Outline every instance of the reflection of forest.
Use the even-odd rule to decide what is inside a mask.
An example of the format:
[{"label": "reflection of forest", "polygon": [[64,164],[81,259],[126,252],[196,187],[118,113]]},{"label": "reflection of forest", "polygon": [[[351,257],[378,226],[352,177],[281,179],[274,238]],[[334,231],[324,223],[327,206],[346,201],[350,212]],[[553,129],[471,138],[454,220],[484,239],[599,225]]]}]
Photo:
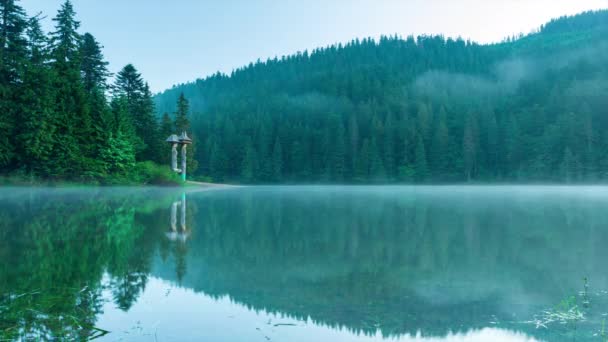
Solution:
[{"label": "reflection of forest", "polygon": [[[608,233],[602,227],[608,220],[608,212],[602,209],[608,200],[587,198],[571,193],[567,198],[553,194],[515,197],[503,191],[488,194],[480,191],[465,193],[430,190],[406,191],[357,188],[337,192],[330,188],[254,189],[188,195],[187,217],[190,239],[170,241],[170,207],[179,195],[169,190],[68,190],[51,193],[21,190],[0,198],[0,314],[0,337],[35,336],[90,337],[100,308],[102,285],[109,285],[117,306],[127,311],[145,288],[150,273],[212,296],[225,296],[256,310],[266,310],[365,333],[380,329],[384,335],[414,334],[439,335],[487,326],[490,321],[506,322],[526,318],[581,290],[583,277],[588,276],[595,288],[608,289],[603,263]],[[79,317],[76,322],[65,317]]]},{"label": "reflection of forest", "polygon": [[111,189],[31,190],[23,189],[1,189],[0,194],[0,318],[0,339],[41,339],[82,340],[104,332],[95,328],[96,317],[100,312],[102,304],[102,279],[107,273],[116,306],[127,311],[145,287],[154,251],[158,242],[163,240],[154,237],[155,231],[161,236],[161,227],[168,229],[168,218],[159,219],[164,214],[160,208],[168,207],[174,195],[171,190]]},{"label": "reflection of forest", "polygon": [[[608,232],[601,229],[608,220],[608,213],[602,208],[608,201],[592,200],[577,196],[561,197],[555,193],[517,197],[501,191],[490,194],[481,192],[448,194],[430,190],[407,195],[402,192],[357,189],[346,192],[287,190],[278,194],[269,189],[257,189],[244,194],[228,192],[198,199],[197,226],[188,247],[182,285],[213,296],[229,295],[233,299],[256,310],[262,309],[305,319],[309,316],[318,323],[372,333],[378,328],[386,335],[410,334],[443,335],[448,332],[488,326],[491,321],[508,322],[527,320],[536,313],[582,290],[584,276],[590,277],[596,288],[608,288],[603,263],[607,254]],[[157,261],[154,274],[174,280],[173,260]]]}]

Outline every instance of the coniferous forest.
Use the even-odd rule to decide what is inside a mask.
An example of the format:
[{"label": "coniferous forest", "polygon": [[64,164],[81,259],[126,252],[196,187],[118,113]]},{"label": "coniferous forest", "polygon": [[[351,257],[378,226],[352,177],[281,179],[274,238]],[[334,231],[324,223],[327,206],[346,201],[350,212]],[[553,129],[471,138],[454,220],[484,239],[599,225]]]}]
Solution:
[{"label": "coniferous forest", "polygon": [[199,142],[195,155],[200,165],[199,172],[217,181],[258,183],[321,182],[343,183],[404,182],[599,182],[608,180],[608,11],[597,11],[553,20],[532,33],[509,38],[497,44],[482,45],[460,39],[447,39],[440,36],[402,37],[388,36],[377,40],[365,39],[250,64],[227,75],[219,74],[165,91],[155,98],[159,112],[174,113],[176,100],[183,93],[190,102],[192,130]]},{"label": "coniferous forest", "polygon": [[[168,169],[157,164],[167,164],[168,157],[160,124],[156,116],[152,94],[147,84],[134,66],[130,64],[117,73],[113,85],[108,82],[110,75],[102,51],[102,47],[92,34],[79,32],[79,24],[73,4],[68,0],[64,3],[53,19],[55,31],[45,34],[40,27],[41,13],[30,18],[16,0],[0,0],[0,173],[27,179],[43,179],[114,183],[134,182],[139,183],[171,181],[173,176]],[[163,129],[174,132],[176,122],[164,123]]]},{"label": "coniferous forest", "polygon": [[45,34],[40,27],[41,15],[28,16],[16,0],[0,0],[0,174],[36,178],[110,182],[151,182],[170,178],[168,149],[163,140],[171,133],[189,131],[195,142],[189,157],[189,172],[218,182],[281,183],[582,182],[600,182],[608,180],[608,11],[588,12],[551,21],[534,32],[487,45],[439,36],[368,38],[250,64],[227,75],[219,73],[196,82],[180,85],[154,96],[136,68],[129,64],[114,76],[109,73],[100,43],[89,33],[80,33],[76,12],[69,0],[64,3],[54,18],[54,31]]}]

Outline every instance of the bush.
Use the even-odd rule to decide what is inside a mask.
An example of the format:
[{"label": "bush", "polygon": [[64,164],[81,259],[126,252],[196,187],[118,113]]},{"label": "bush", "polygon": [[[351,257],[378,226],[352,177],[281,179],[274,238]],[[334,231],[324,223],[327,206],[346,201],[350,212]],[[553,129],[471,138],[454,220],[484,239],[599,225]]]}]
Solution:
[{"label": "bush", "polygon": [[129,179],[134,182],[140,184],[163,185],[178,185],[182,184],[181,178],[177,173],[173,172],[166,166],[161,166],[149,161],[144,162],[138,162],[129,174]]}]

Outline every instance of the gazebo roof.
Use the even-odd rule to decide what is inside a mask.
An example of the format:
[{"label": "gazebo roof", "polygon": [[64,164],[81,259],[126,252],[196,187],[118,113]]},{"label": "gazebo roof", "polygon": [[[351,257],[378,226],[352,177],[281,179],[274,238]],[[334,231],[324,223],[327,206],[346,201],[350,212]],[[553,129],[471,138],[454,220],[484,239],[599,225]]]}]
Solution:
[{"label": "gazebo roof", "polygon": [[184,132],[180,135],[179,140],[182,144],[190,144],[192,143],[192,139],[188,137],[186,132]]},{"label": "gazebo roof", "polygon": [[178,138],[178,136],[174,134],[172,135],[168,138],[166,140],[167,143],[171,143],[171,144],[175,143],[179,143],[180,142],[180,138]]}]

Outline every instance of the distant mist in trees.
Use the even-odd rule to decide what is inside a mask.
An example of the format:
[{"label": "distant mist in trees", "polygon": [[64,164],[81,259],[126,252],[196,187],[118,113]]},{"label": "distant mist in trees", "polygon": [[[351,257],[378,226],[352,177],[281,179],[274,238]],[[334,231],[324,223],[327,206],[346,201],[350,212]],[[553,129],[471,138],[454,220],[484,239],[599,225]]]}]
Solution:
[{"label": "distant mist in trees", "polygon": [[592,182],[608,180],[608,63],[608,11],[597,11],[553,20],[534,33],[491,45],[480,45],[473,42],[436,36],[406,37],[383,37],[379,40],[363,39],[248,65],[227,75],[219,74],[165,91],[154,98],[160,113],[173,111],[178,97],[182,92],[191,104],[193,129],[200,141],[196,155],[200,163],[199,172],[216,180],[255,183],[300,183],[317,182],[346,183],[511,182]]}]

